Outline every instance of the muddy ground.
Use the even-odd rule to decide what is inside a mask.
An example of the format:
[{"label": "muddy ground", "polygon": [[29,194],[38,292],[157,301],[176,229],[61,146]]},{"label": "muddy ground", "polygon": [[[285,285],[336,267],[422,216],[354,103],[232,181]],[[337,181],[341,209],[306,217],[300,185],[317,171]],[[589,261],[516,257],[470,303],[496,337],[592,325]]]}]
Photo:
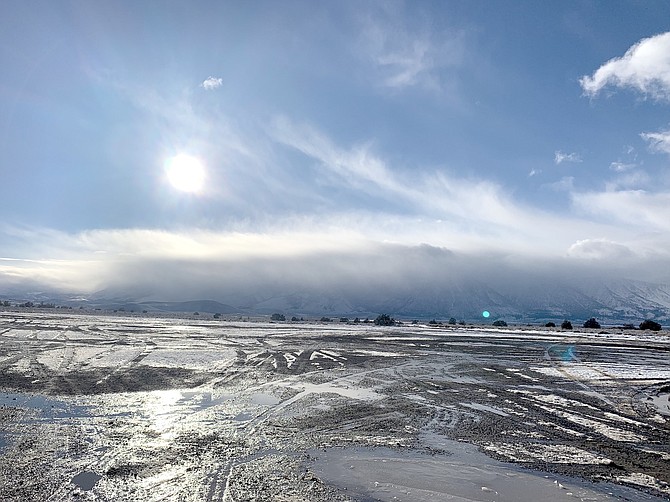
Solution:
[{"label": "muddy ground", "polygon": [[665,500],[670,498],[670,340],[667,335],[610,329],[603,332],[568,332],[523,328],[454,328],[411,325],[385,328],[368,325],[271,323],[113,316],[3,312],[0,316],[0,500],[177,500],[315,500],[479,500]]}]

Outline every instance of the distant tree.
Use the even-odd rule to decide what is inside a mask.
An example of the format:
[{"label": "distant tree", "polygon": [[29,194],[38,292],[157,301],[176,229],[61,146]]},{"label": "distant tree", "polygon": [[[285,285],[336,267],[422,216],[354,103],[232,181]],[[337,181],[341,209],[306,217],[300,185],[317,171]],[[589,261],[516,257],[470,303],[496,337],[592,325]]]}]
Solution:
[{"label": "distant tree", "polygon": [[291,319],[292,322],[297,322],[301,320],[297,317],[295,316],[294,315]]},{"label": "distant tree", "polygon": [[545,327],[552,328],[556,327],[556,324],[553,322],[547,322],[545,325]]},{"label": "distant tree", "polygon": [[418,320],[414,319],[416,320],[412,320],[411,324],[414,324],[412,325],[418,324]]},{"label": "distant tree", "polygon": [[219,313],[215,313],[213,316],[214,319],[219,319],[221,316],[221,314]]},{"label": "distant tree", "polygon": [[198,316],[200,315],[198,311],[196,311],[192,314]]},{"label": "distant tree", "polygon": [[3,301],[2,304],[2,306],[6,307],[10,307],[11,305],[12,304],[8,301]]},{"label": "distant tree", "polygon": [[374,323],[375,325],[386,326],[391,326],[395,325],[396,321],[391,317],[387,314],[383,313],[385,314],[381,314],[375,319]]},{"label": "distant tree", "polygon": [[658,323],[652,320],[644,320],[639,326],[640,330],[645,330],[660,331],[663,327]]},{"label": "distant tree", "polygon": [[430,325],[438,325],[438,322],[434,319],[433,319],[427,323]]},{"label": "distant tree", "polygon": [[285,321],[286,319],[284,315],[279,313],[273,313],[271,317],[271,320],[274,321]]},{"label": "distant tree", "polygon": [[354,320],[354,324],[359,324],[361,322],[359,318],[357,316]]},{"label": "distant tree", "polygon": [[561,325],[561,329],[566,330],[572,330],[573,328],[573,327],[570,321],[566,320],[564,320]]},{"label": "distant tree", "polygon": [[457,323],[460,325],[465,326],[466,324],[467,323],[463,320],[461,320]]},{"label": "distant tree", "polygon": [[457,322],[455,318],[453,317],[451,317],[448,322],[448,324],[453,325],[455,325]]},{"label": "distant tree", "polygon": [[27,308],[31,308],[35,306],[33,302],[29,301],[26,302],[21,304],[20,303],[19,307]]},{"label": "distant tree", "polygon": [[349,322],[349,318],[345,317],[341,317],[340,320],[340,322],[347,323]]},{"label": "distant tree", "polygon": [[506,321],[502,320],[497,320],[492,323],[494,327],[495,326],[502,327],[507,326],[507,325]]},{"label": "distant tree", "polygon": [[590,319],[586,321],[583,325],[584,328],[598,329],[602,328],[599,322],[594,318],[590,318]]},{"label": "distant tree", "polygon": [[333,321],[329,318],[324,316],[320,320],[320,322],[329,323]]}]

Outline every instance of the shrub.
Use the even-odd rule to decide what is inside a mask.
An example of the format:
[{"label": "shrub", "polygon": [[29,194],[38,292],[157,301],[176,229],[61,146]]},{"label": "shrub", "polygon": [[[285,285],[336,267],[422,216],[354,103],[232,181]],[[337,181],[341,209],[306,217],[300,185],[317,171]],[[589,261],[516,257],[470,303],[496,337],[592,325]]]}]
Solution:
[{"label": "shrub", "polygon": [[326,318],[325,316],[320,319],[320,322],[329,323],[331,322],[331,319],[327,317]]},{"label": "shrub", "polygon": [[301,320],[298,317],[294,316],[291,319],[292,322],[298,322]]},{"label": "shrub", "polygon": [[561,329],[566,330],[572,330],[573,328],[573,327],[570,321],[566,320],[564,320],[561,325]]},{"label": "shrub", "polygon": [[590,319],[586,321],[583,325],[584,328],[599,329],[601,328],[601,326],[595,318],[590,318]]},{"label": "shrub", "polygon": [[553,322],[547,322],[545,325],[545,327],[552,328],[556,327],[556,324]]},{"label": "shrub", "polygon": [[644,320],[639,326],[640,330],[645,330],[660,331],[662,327],[660,324],[652,320]]},{"label": "shrub", "polygon": [[433,319],[427,324],[432,325],[436,325],[439,323],[434,319]]},{"label": "shrub", "polygon": [[453,325],[455,325],[457,322],[455,318],[451,317],[448,322],[448,324]]},{"label": "shrub", "polygon": [[384,326],[391,326],[395,325],[395,320],[387,314],[381,314],[375,319],[374,323],[375,325]]},{"label": "shrub", "polygon": [[279,313],[274,313],[273,315],[272,313],[271,320],[274,321],[285,321],[286,319],[284,315]]},{"label": "shrub", "polygon": [[506,321],[502,320],[497,320],[492,323],[494,327],[495,326],[502,327],[507,326],[507,325]]}]

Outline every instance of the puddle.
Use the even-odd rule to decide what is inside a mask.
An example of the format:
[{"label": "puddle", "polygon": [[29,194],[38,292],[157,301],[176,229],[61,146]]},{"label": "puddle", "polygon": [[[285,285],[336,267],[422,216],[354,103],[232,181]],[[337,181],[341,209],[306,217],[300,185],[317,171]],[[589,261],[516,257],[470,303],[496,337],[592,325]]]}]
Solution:
[{"label": "puddle", "polygon": [[49,421],[60,419],[80,418],[88,415],[89,408],[85,406],[77,405],[61,400],[37,394],[0,393],[0,406],[18,408],[26,408],[40,411],[38,416],[30,415],[29,422],[44,420]]},{"label": "puddle", "polygon": [[670,416],[670,394],[661,393],[655,396],[651,396],[647,398],[647,401],[651,403],[657,409],[658,413],[666,416]]},{"label": "puddle", "polygon": [[92,489],[95,485],[102,477],[94,472],[90,471],[84,471],[73,477],[72,482],[84,491],[88,491]]},{"label": "puddle", "polygon": [[364,500],[425,502],[423,501],[486,501],[515,502],[522,500],[573,501],[607,501],[618,500],[622,497],[637,500],[662,500],[634,490],[608,483],[591,484],[563,476],[550,475],[546,477],[514,466],[493,460],[477,450],[475,446],[446,439],[436,434],[424,434],[421,442],[446,453],[437,455],[407,450],[399,450],[383,447],[332,448],[324,450],[310,450],[310,454],[314,459],[310,468],[323,482],[347,491],[350,496]]},{"label": "puddle", "polygon": [[265,406],[273,406],[279,403],[279,399],[273,395],[269,394],[255,393],[250,398],[250,402],[256,405]]}]

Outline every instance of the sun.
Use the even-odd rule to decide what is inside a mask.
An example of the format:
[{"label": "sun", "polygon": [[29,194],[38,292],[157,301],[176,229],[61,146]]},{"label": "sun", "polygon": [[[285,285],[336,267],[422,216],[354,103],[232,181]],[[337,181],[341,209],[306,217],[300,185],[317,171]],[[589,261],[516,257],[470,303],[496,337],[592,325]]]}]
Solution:
[{"label": "sun", "polygon": [[203,165],[200,160],[195,157],[185,154],[179,154],[169,159],[166,164],[166,172],[168,180],[175,189],[185,192],[191,193],[195,193],[199,192],[203,189],[205,180],[205,170]]}]

